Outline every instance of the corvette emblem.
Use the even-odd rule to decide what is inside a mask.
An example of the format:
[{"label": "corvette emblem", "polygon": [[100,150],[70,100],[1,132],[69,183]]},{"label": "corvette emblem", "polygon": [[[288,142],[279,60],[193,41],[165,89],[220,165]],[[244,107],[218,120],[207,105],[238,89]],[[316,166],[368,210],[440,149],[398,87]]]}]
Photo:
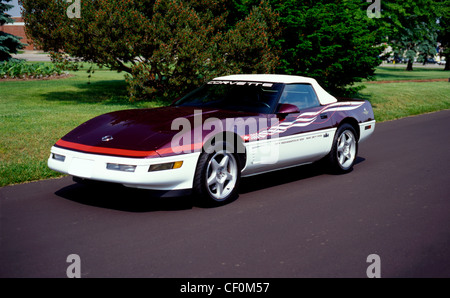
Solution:
[{"label": "corvette emblem", "polygon": [[102,137],[102,141],[105,142],[107,142],[113,140],[113,137],[111,135],[107,135],[107,136]]},{"label": "corvette emblem", "polygon": [[370,114],[369,113],[366,108],[364,108],[363,113],[366,115]]}]

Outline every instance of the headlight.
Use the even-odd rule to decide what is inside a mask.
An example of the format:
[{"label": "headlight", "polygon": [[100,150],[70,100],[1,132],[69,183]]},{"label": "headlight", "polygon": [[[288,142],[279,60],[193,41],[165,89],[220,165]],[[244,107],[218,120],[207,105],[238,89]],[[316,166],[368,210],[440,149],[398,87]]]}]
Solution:
[{"label": "headlight", "polygon": [[136,165],[131,165],[117,164],[107,163],[107,169],[112,170],[128,172],[134,172],[136,168]]},{"label": "headlight", "polygon": [[180,168],[182,166],[183,162],[184,161],[179,161],[175,162],[159,164],[155,164],[150,166],[148,172],[165,170],[174,169]]}]

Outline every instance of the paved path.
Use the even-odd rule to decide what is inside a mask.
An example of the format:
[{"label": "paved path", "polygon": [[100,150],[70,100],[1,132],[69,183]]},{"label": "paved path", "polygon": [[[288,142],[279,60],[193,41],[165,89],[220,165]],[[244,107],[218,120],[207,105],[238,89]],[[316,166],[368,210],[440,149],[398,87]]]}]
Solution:
[{"label": "paved path", "polygon": [[12,55],[13,58],[20,59],[24,59],[28,61],[36,62],[51,61],[49,55],[43,53],[35,52],[25,52],[27,53]]},{"label": "paved path", "polygon": [[381,256],[381,277],[450,277],[450,136],[450,110],[378,124],[373,137],[361,146],[358,162],[351,173],[338,176],[328,175],[319,166],[305,166],[244,179],[239,200],[219,208],[206,209],[193,206],[189,198],[157,199],[148,197],[147,192],[118,188],[96,188],[74,184],[70,178],[57,179],[0,188],[0,277],[66,277],[67,258],[71,253],[81,256],[81,277],[366,277],[367,258],[371,253]]}]

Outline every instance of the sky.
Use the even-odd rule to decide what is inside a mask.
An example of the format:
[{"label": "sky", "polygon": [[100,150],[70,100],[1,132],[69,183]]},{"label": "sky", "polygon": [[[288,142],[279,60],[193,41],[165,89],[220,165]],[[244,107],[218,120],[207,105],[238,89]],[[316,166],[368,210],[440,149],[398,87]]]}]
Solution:
[{"label": "sky", "polygon": [[14,5],[14,7],[8,11],[6,12],[9,14],[13,17],[17,17],[21,16],[19,4],[18,6],[18,0],[13,0],[9,2],[6,4]]}]

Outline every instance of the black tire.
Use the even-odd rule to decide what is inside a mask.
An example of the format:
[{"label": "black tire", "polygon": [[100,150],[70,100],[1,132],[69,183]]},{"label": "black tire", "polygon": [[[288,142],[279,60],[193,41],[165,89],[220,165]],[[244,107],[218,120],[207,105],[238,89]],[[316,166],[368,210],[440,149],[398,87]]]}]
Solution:
[{"label": "black tire", "polygon": [[331,168],[332,172],[337,174],[341,174],[349,172],[352,170],[357,156],[358,150],[358,141],[356,132],[352,125],[345,123],[338,128],[334,138],[332,148],[329,154],[326,159]]},{"label": "black tire", "polygon": [[193,187],[194,195],[201,205],[212,206],[218,206],[226,204],[237,199],[241,173],[241,168],[240,161],[233,147],[224,142],[211,145],[200,155],[195,174]]}]

